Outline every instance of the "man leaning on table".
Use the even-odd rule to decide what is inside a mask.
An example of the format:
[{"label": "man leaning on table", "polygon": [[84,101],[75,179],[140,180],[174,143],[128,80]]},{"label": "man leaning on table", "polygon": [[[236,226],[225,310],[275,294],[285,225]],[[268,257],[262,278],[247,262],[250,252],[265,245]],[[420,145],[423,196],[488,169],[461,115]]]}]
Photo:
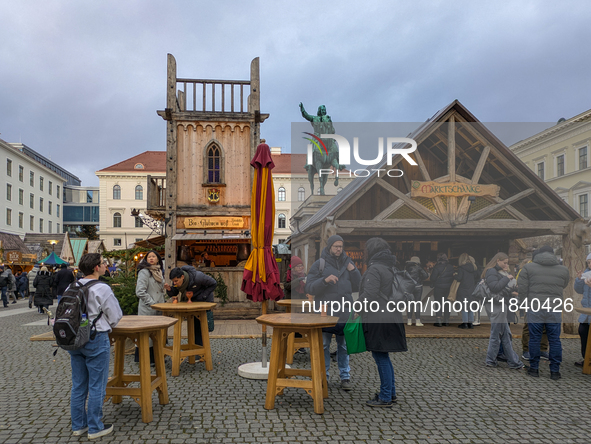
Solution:
[{"label": "man leaning on table", "polygon": [[[327,314],[340,317],[336,327],[322,329],[323,343],[327,381],[329,376],[330,361],[329,352],[333,334],[336,334],[337,350],[337,360],[341,382],[341,388],[346,391],[351,390],[349,360],[343,331],[351,310],[344,308],[343,300],[353,304],[352,293],[359,291],[361,274],[352,261],[344,252],[344,241],[340,235],[332,235],[327,241],[327,245],[321,253],[321,258],[312,264],[307,278],[305,292],[315,296],[315,309],[318,309],[318,304],[327,304]],[[331,307],[336,309],[336,304],[332,307],[330,302],[336,302],[340,304],[340,311],[332,311]]]},{"label": "man leaning on table", "polygon": [[[74,436],[80,436],[88,432],[88,439],[95,439],[113,433],[113,425],[102,423],[102,409],[105,396],[109,370],[110,352],[109,332],[117,325],[123,315],[119,303],[108,284],[102,282],[89,287],[87,308],[88,312],[88,320],[91,324],[102,310],[102,314],[96,323],[97,334],[81,349],[70,351],[72,374],[71,409],[72,428]],[[106,265],[99,253],[90,253],[82,256],[78,267],[84,276],[79,282],[83,284],[96,280],[105,273]],[[85,406],[88,397],[88,407]]]}]

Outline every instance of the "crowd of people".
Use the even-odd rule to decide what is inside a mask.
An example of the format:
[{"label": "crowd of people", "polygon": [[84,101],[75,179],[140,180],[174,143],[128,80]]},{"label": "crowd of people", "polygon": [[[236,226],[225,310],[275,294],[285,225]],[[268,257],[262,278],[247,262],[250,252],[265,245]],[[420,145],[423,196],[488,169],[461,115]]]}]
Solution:
[{"label": "crowd of people", "polygon": [[[551,246],[544,246],[534,251],[531,258],[511,275],[508,254],[498,252],[481,271],[477,266],[474,258],[463,252],[458,259],[458,267],[453,267],[445,253],[439,253],[435,264],[430,270],[423,268],[419,257],[413,257],[404,264],[398,264],[387,242],[380,238],[369,239],[366,244],[367,269],[362,276],[344,250],[344,240],[335,234],[329,238],[317,261],[312,264],[307,275],[301,258],[292,256],[292,264],[287,276],[286,297],[301,300],[312,294],[316,305],[328,304],[333,307],[330,314],[339,318],[335,327],[322,329],[327,380],[331,363],[330,345],[334,335],[337,345],[336,357],[342,390],[351,390],[351,372],[344,331],[347,321],[351,319],[351,306],[342,302],[353,302],[353,293],[359,292],[359,302],[377,302],[377,310],[361,311],[366,347],[375,360],[381,383],[379,392],[366,403],[372,407],[391,407],[396,400],[394,369],[388,353],[407,351],[404,314],[408,325],[423,326],[420,313],[412,303],[406,313],[384,309],[395,292],[395,276],[406,269],[406,277],[413,280],[414,290],[406,294],[407,301],[420,301],[423,297],[423,287],[427,281],[433,289],[432,298],[440,303],[440,308],[435,314],[435,327],[445,327],[450,325],[449,301],[482,301],[490,321],[490,337],[485,362],[486,366],[497,367],[499,362],[507,362],[508,368],[518,370],[526,368],[528,376],[539,377],[539,364],[541,359],[549,361],[550,379],[555,380],[561,379],[562,345],[560,340],[561,324],[561,313],[554,309],[556,300],[562,301],[563,293],[569,282],[569,271],[556,256]],[[573,288],[576,292],[583,295],[582,306],[591,308],[591,253],[587,257],[587,269],[579,271]],[[522,340],[523,352],[521,359],[513,348],[510,324],[517,322],[520,311],[525,312]],[[581,343],[581,353],[584,360],[591,316],[582,314],[579,319],[579,332]],[[481,312],[462,309],[460,329],[473,329]],[[525,301],[530,310],[509,309],[511,301]],[[477,288],[480,284],[486,291],[486,300],[478,299]],[[583,366],[583,361],[577,361],[574,365]],[[334,301],[340,305],[330,305]]]}]

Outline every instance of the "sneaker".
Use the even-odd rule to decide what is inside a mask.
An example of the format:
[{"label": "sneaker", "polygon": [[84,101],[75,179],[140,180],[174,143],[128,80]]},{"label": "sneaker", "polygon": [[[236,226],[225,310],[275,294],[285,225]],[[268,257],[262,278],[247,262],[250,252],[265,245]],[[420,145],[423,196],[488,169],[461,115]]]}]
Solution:
[{"label": "sneaker", "polygon": [[88,435],[88,439],[90,440],[99,438],[103,436],[105,436],[113,432],[114,430],[113,424],[104,424],[104,429],[96,433],[91,434],[90,432]]},{"label": "sneaker", "polygon": [[[397,402],[397,397],[398,396],[394,395],[392,397],[392,402],[395,403]],[[374,393],[374,396],[375,398],[379,398],[379,393]]]},{"label": "sneaker", "polygon": [[81,436],[87,432],[88,431],[88,427],[86,427],[72,432],[72,435],[75,436]]},{"label": "sneaker", "polygon": [[346,379],[347,380],[341,380],[341,389],[345,391],[349,391],[352,390],[352,386],[351,385],[350,380]]},{"label": "sneaker", "polygon": [[391,408],[393,404],[390,400],[390,402],[383,401],[378,398],[380,397],[376,395],[373,399],[366,401],[366,404],[371,407],[378,407]]},{"label": "sneaker", "polygon": [[535,377],[539,377],[539,371],[538,369],[528,368],[527,373],[528,376]]},{"label": "sneaker", "polygon": [[578,367],[583,367],[584,365],[584,361],[578,361],[573,364]]},{"label": "sneaker", "polygon": [[550,360],[549,355],[549,353],[547,352],[542,351],[540,355],[540,359],[542,359],[548,361]]},{"label": "sneaker", "polygon": [[422,324],[420,320],[416,320],[416,324],[414,324],[418,327],[420,327],[424,326],[423,322]]},{"label": "sneaker", "polygon": [[551,372],[551,377],[549,377],[553,380],[557,380],[561,379],[561,375],[560,372]]},{"label": "sneaker", "polygon": [[527,351],[523,353],[521,358],[528,361],[530,360],[530,355],[529,351]]},{"label": "sneaker", "polygon": [[412,326],[412,320],[410,319],[407,320],[407,325],[410,326]]},{"label": "sneaker", "polygon": [[482,324],[478,321],[476,321],[471,324],[474,326],[479,326]]},{"label": "sneaker", "polygon": [[525,366],[522,362],[521,366],[517,367],[510,367],[511,370],[520,370],[524,368]]},{"label": "sneaker", "polygon": [[496,363],[486,363],[487,368],[488,367],[492,367],[494,368],[498,366],[499,365],[495,362]]}]

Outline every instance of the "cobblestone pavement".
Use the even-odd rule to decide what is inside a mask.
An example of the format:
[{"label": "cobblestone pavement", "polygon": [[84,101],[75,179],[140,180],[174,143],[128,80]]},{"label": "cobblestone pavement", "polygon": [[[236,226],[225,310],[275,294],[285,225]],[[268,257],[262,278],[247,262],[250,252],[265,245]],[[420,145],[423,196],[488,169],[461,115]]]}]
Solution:
[{"label": "cobblestone pavement", "polygon": [[[107,401],[104,408],[105,421],[115,423],[115,432],[100,441],[122,443],[246,443],[250,442],[343,443],[403,442],[408,443],[507,443],[589,443],[591,434],[591,404],[589,400],[591,377],[583,375],[572,363],[579,358],[579,340],[563,340],[564,353],[563,380],[551,381],[547,364],[542,362],[540,379],[529,378],[523,371],[509,370],[504,363],[497,368],[484,367],[487,339],[409,339],[409,352],[393,355],[397,384],[398,403],[391,409],[372,409],[364,405],[380,385],[377,369],[369,353],[351,356],[353,392],[339,390],[336,364],[332,363],[328,397],[323,415],[314,415],[311,398],[302,390],[286,388],[284,396],[277,398],[276,408],[270,412],[264,409],[266,381],[247,380],[236,375],[239,364],[260,360],[260,339],[212,339],[214,371],[206,371],[203,363],[182,365],[180,377],[168,377],[170,404],[161,407],[153,393],[154,421],[148,424],[141,423],[140,407],[127,396],[119,406]],[[86,437],[71,437],[69,413],[70,370],[68,353],[61,349],[54,358],[51,342],[30,342],[30,336],[48,331],[47,325],[25,325],[45,318],[33,310],[24,310],[26,302],[20,302],[0,311],[0,348],[3,358],[0,363],[3,378],[0,382],[0,443],[58,443],[88,441]],[[295,366],[304,366],[309,363],[307,355],[296,355]],[[126,370],[138,370],[132,356],[126,356]],[[515,349],[521,352],[519,341],[514,340]]]}]

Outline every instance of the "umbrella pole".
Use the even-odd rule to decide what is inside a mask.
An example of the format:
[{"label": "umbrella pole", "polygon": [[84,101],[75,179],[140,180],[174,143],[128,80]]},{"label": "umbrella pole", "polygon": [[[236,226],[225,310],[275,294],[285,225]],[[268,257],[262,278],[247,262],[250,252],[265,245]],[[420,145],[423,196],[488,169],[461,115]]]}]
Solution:
[{"label": "umbrella pole", "polygon": [[[266,351],[267,343],[266,326],[264,323],[262,326],[262,357],[261,364],[263,368],[267,368],[267,349]],[[262,302],[262,314],[265,315],[267,314],[267,301],[265,300],[263,301]]]}]

